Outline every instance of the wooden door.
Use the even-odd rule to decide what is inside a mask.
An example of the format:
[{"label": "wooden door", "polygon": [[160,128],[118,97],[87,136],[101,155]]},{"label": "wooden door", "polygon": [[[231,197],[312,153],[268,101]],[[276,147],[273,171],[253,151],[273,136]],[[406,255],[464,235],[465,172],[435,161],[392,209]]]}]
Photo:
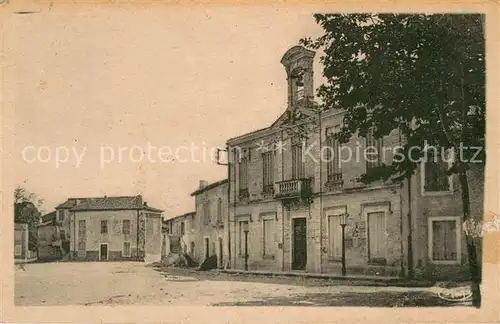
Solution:
[{"label": "wooden door", "polygon": [[293,232],[292,255],[292,270],[305,270],[307,262],[307,235],[306,218],[294,218],[293,221]]}]

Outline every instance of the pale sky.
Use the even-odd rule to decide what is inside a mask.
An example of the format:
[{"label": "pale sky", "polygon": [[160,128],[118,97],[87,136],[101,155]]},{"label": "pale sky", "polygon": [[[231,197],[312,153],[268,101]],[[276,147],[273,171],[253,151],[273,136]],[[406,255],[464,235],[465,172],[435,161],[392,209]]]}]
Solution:
[{"label": "pale sky", "polygon": [[[42,210],[48,212],[69,197],[82,197],[142,194],[151,206],[164,209],[167,218],[194,210],[194,202],[190,195],[197,187],[200,180],[216,181],[227,177],[227,168],[210,162],[166,163],[149,161],[145,158],[142,163],[133,162],[126,150],[120,163],[116,161],[100,166],[101,146],[110,146],[117,160],[119,147],[138,146],[146,150],[149,144],[156,147],[167,146],[174,150],[181,145],[211,148],[224,145],[228,138],[268,126],[284,111],[286,104],[286,75],[280,61],[282,55],[303,36],[318,36],[321,30],[309,12],[242,6],[237,9],[212,6],[208,9],[159,6],[112,9],[104,6],[97,10],[49,11],[28,15],[17,15],[12,21],[15,25],[15,92],[14,151],[16,183],[46,199]],[[80,154],[86,148],[78,168],[75,154],[70,152],[69,160],[56,168],[54,156],[57,147],[65,147]],[[36,149],[43,146],[49,148],[52,155],[51,161],[24,162],[21,152],[28,146],[34,146],[26,153],[29,160],[36,159]],[[183,158],[189,158],[187,151],[179,151]],[[316,80],[322,75],[317,63]]]}]

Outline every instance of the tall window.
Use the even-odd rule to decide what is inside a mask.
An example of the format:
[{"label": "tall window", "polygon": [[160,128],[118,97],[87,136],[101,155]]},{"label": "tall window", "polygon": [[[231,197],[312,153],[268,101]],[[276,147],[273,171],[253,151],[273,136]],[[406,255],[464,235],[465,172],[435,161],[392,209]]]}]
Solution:
[{"label": "tall window", "polygon": [[130,257],[131,255],[131,243],[129,242],[124,242],[123,247],[123,256],[126,257]]},{"label": "tall window", "polygon": [[240,159],[239,164],[239,196],[243,198],[248,196],[248,163],[249,157],[250,155],[248,150],[244,150]]},{"label": "tall window", "polygon": [[86,221],[84,220],[79,220],[78,235],[78,256],[82,257],[86,256]]},{"label": "tall window", "polygon": [[185,223],[183,222],[181,222],[180,227],[180,233],[181,235],[185,235]]},{"label": "tall window", "polygon": [[203,220],[205,225],[208,225],[210,222],[211,215],[210,214],[210,203],[209,201],[205,201],[203,204]]},{"label": "tall window", "polygon": [[382,211],[378,212],[372,212],[367,214],[368,228],[368,238],[369,242],[368,249],[368,257],[371,262],[379,263],[380,262],[385,262],[386,258],[386,239],[385,216],[385,212]]},{"label": "tall window", "polygon": [[222,222],[222,212],[223,214],[222,200],[220,197],[217,202],[217,222],[220,223]]},{"label": "tall window", "polygon": [[304,177],[304,167],[302,150],[302,146],[300,143],[296,143],[292,145],[292,179],[300,179]]},{"label": "tall window", "polygon": [[123,220],[122,228],[123,230],[123,234],[130,234],[130,220]]},{"label": "tall window", "polygon": [[61,222],[64,220],[64,210],[60,209],[62,210],[58,210],[58,221]]},{"label": "tall window", "polygon": [[240,255],[244,255],[245,251],[245,234],[244,230],[247,225],[248,227],[248,221],[240,221],[239,224],[239,253]]},{"label": "tall window", "polygon": [[107,234],[108,232],[108,224],[107,220],[101,220],[101,233],[103,234]]},{"label": "tall window", "polygon": [[340,220],[341,219],[340,215],[332,215],[328,217],[328,227],[329,257],[333,259],[337,259],[341,257],[342,247],[342,242]]},{"label": "tall window", "polygon": [[434,218],[429,218],[429,239],[430,243],[429,250],[429,255],[432,262],[437,263],[460,263],[460,233],[458,217],[436,217]]},{"label": "tall window", "polygon": [[335,185],[342,181],[342,175],[340,153],[340,145],[339,141],[335,138],[335,134],[339,133],[341,126],[337,125],[328,129],[327,130],[327,145],[329,149],[327,151],[327,176],[328,188],[331,190],[338,189],[342,188]]},{"label": "tall window", "polygon": [[423,175],[423,193],[436,192],[446,192],[451,191],[451,178],[446,173],[449,167],[448,161],[443,160],[448,156],[443,157],[437,148],[426,150],[426,154],[422,169]]},{"label": "tall window", "polygon": [[275,249],[274,235],[275,231],[275,223],[274,219],[265,220],[267,219],[263,220],[263,253],[264,257],[274,257]]},{"label": "tall window", "polygon": [[266,152],[262,154],[263,162],[263,191],[265,194],[269,194],[273,192],[274,179],[273,178],[273,152]]},{"label": "tall window", "polygon": [[366,169],[368,170],[377,167],[381,166],[382,162],[382,154],[383,138],[376,138],[374,134],[374,128],[370,128],[366,136]]}]

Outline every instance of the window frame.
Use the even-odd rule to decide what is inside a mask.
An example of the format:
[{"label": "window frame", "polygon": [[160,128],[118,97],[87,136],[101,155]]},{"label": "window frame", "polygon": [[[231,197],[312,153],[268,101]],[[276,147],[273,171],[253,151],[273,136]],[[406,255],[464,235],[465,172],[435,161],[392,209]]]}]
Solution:
[{"label": "window frame", "polygon": [[57,212],[57,218],[58,222],[63,222],[64,220],[64,211],[63,209],[59,209]]},{"label": "window frame", "polygon": [[304,178],[305,176],[305,163],[303,153],[303,146],[301,141],[297,141],[299,142],[292,142],[291,149],[291,179],[294,180],[299,180]]},{"label": "window frame", "polygon": [[[132,256],[131,249],[131,242],[129,241],[124,241],[122,247],[122,257],[130,257]],[[128,243],[129,247],[129,251],[128,256],[125,252],[125,244]]]},{"label": "window frame", "polygon": [[[270,244],[266,241],[266,230],[265,225],[266,221],[268,222],[272,222],[274,231],[275,234],[276,226],[276,222],[274,214],[273,216],[263,216],[262,219],[262,255],[263,259],[270,259],[274,260],[276,252],[276,241],[274,238],[271,242],[272,246],[272,254],[266,254],[266,243]],[[274,237],[274,233],[272,236]]]},{"label": "window frame", "polygon": [[[109,230],[108,225],[108,220],[101,220],[100,225],[100,234],[108,234]],[[105,231],[103,231],[103,224],[105,224]]]},{"label": "window frame", "polygon": [[[387,236],[387,220],[391,213],[390,208],[387,204],[381,203],[379,205],[367,206],[363,207],[363,214],[365,223],[366,237],[366,259],[368,264],[386,264],[388,256],[387,250],[387,246],[385,250],[384,260],[378,260],[382,258],[372,258],[370,254],[370,232],[369,228],[370,224],[368,215],[371,213],[384,212],[384,236]],[[387,244],[387,238],[383,241]]]},{"label": "window frame", "polygon": [[[429,263],[433,264],[448,265],[457,265],[461,264],[462,258],[462,254],[461,249],[462,245],[461,230],[461,216],[428,216],[428,257]],[[433,257],[433,225],[432,227],[434,221],[455,221],[456,230],[456,253],[457,257],[456,260],[434,260]]]},{"label": "window frame", "polygon": [[264,194],[272,194],[274,190],[274,151],[270,151],[262,153],[262,189]]},{"label": "window frame", "polygon": [[23,249],[21,244],[15,244],[14,247],[14,256],[22,256],[22,251]]},{"label": "window frame", "polygon": [[365,165],[366,171],[382,166],[383,162],[382,158],[384,137],[383,136],[378,138],[374,136],[374,129],[372,126],[368,131],[365,137],[365,157],[367,153],[366,150],[370,147],[374,147],[377,151],[377,161],[372,161],[373,157],[375,156],[374,152],[370,154],[370,161],[367,159],[365,159]]},{"label": "window frame", "polygon": [[[122,220],[122,233],[125,235],[130,235],[131,231],[131,221],[129,219],[126,219]],[[128,222],[128,233],[125,233],[125,222]]]},{"label": "window frame", "polygon": [[[452,195],[454,191],[453,182],[453,175],[448,175],[449,190],[443,191],[426,191],[425,188],[425,161],[421,161],[420,164],[420,183],[421,195],[424,196],[435,196]],[[450,168],[453,163],[454,157],[453,155],[451,161],[448,162],[448,167]],[[431,148],[425,146],[424,151],[425,152]],[[449,150],[447,154],[454,154],[450,151]]]},{"label": "window frame", "polygon": [[248,225],[249,227],[250,225],[250,221],[247,219],[241,219],[239,220],[238,221],[238,255],[243,258],[245,257],[244,244],[244,231],[242,231],[242,224],[246,222]]},{"label": "window frame", "polygon": [[[338,207],[334,207],[329,209],[325,211],[325,214],[327,226],[328,248],[328,257],[330,261],[337,261],[341,260],[341,254],[337,256],[333,254],[333,250],[332,249],[333,243],[332,238],[330,234],[330,218],[333,217],[340,217],[342,214],[347,213],[347,207],[345,206],[342,206]],[[338,228],[339,235],[341,235],[341,231],[342,231],[340,224]],[[339,247],[342,248],[342,246]]]}]

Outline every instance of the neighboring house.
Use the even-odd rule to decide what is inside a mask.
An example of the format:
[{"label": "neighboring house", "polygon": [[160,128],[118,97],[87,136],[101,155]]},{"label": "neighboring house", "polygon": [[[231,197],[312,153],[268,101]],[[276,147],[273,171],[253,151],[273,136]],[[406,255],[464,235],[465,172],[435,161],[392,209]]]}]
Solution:
[{"label": "neighboring house", "polygon": [[29,255],[35,254],[37,249],[37,230],[36,226],[40,223],[40,213],[38,209],[32,202],[28,201],[23,201],[14,203],[14,223],[27,224],[28,230],[28,243],[27,250]]},{"label": "neighboring house", "polygon": [[[354,137],[344,144],[339,143],[331,136],[340,130],[343,120],[344,110],[333,109],[320,113],[314,110],[313,63],[315,52],[296,45],[287,51],[281,61],[285,68],[288,85],[288,108],[271,126],[228,140],[230,189],[229,216],[231,247],[231,268],[243,269],[245,262],[244,232],[248,228],[248,269],[265,269],[277,271],[305,270],[311,272],[340,273],[342,245],[340,220],[344,214],[348,214],[345,238],[347,274],[358,274],[396,276],[406,275],[410,266],[420,276],[444,277],[452,275],[458,276],[467,274],[467,255],[465,247],[465,236],[461,229],[462,206],[457,176],[447,176],[444,171],[445,162],[439,159],[434,163],[424,162],[409,183],[374,182],[365,186],[356,179],[368,169],[391,163],[395,146],[403,144],[397,130],[383,138],[375,138],[371,132],[365,137]],[[470,169],[470,193],[473,216],[482,216],[484,174],[480,167]],[[310,116],[316,122],[300,126],[304,129],[310,126],[306,139],[300,137],[300,132],[293,133],[299,127],[289,120],[292,115]],[[366,158],[363,152],[368,147],[377,147],[379,152]],[[201,210],[203,195],[197,194],[197,213]],[[342,154],[349,151],[354,154],[350,159]]]},{"label": "neighboring house", "polygon": [[167,221],[162,219],[162,231],[161,229],[162,235],[161,258],[163,259],[169,255],[170,253],[170,245],[169,230],[169,226]]},{"label": "neighboring house", "polygon": [[190,195],[195,197],[196,215],[198,215],[196,249],[200,263],[212,255],[217,255],[218,267],[223,267],[230,261],[228,245],[229,240],[228,207],[228,180],[225,179],[220,181],[210,184],[202,180],[198,189]]},{"label": "neighboring house", "polygon": [[62,223],[61,230],[71,236],[69,242],[72,260],[138,260],[150,262],[161,260],[161,216],[164,211],[148,206],[143,200],[142,195],[134,196],[83,198],[71,198],[56,207],[57,221]]},{"label": "neighboring house", "polygon": [[14,259],[17,260],[26,259],[29,257],[28,240],[29,235],[28,232],[28,224],[24,223],[16,222],[14,225]]},{"label": "neighboring house", "polygon": [[[38,241],[38,261],[48,261],[61,259],[65,254],[69,253],[69,237],[61,231],[61,225],[56,219],[56,211],[41,216],[41,223],[37,225]],[[67,248],[63,250],[63,244]]]},{"label": "neighboring house", "polygon": [[169,246],[170,252],[177,253],[182,252],[190,256],[195,261],[199,262],[199,253],[197,253],[196,244],[198,233],[196,214],[195,212],[190,212],[166,220],[166,226],[168,230],[169,241],[170,245]]}]

